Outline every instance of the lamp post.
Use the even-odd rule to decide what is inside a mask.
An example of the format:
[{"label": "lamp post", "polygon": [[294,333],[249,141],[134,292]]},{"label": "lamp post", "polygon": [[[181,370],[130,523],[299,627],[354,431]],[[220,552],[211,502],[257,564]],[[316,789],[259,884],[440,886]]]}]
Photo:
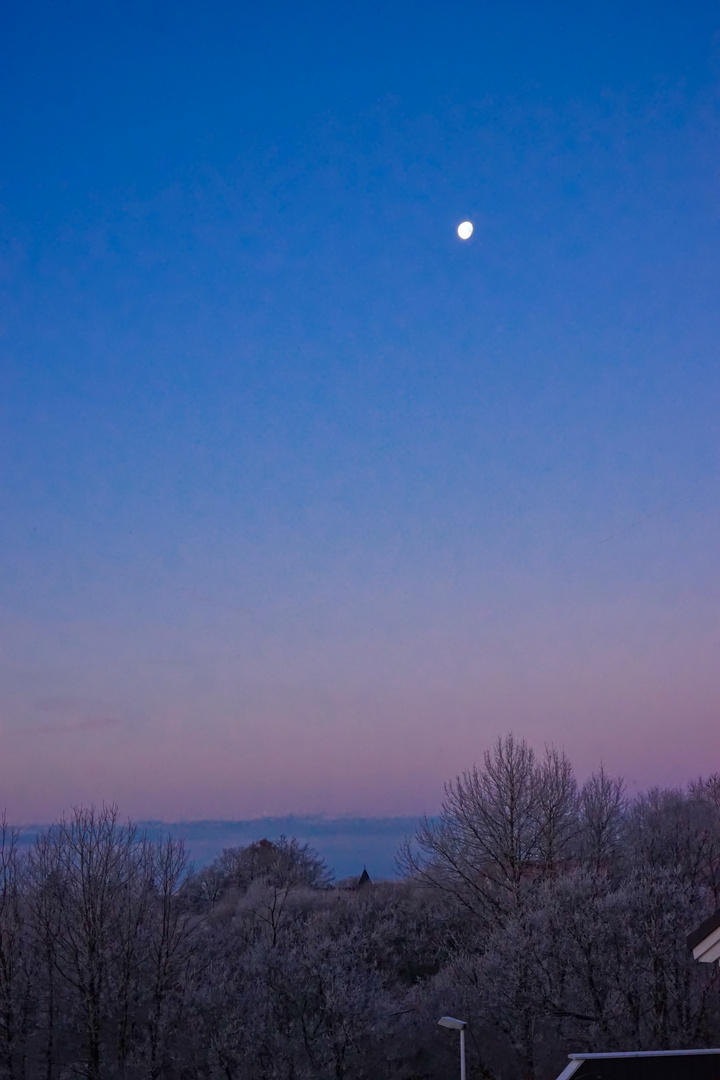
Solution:
[{"label": "lamp post", "polygon": [[438,1021],[438,1025],[445,1028],[460,1031],[460,1080],[466,1080],[465,1059],[465,1034],[466,1022],[448,1016],[444,1016]]}]

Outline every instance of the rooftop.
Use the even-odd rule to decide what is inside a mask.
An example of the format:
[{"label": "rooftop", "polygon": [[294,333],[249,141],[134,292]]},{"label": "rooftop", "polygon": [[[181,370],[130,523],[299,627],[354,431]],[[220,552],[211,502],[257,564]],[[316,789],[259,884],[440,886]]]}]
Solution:
[{"label": "rooftop", "polygon": [[720,1048],[710,1049],[574,1054],[569,1055],[570,1061],[557,1080],[631,1080],[720,1080]]}]

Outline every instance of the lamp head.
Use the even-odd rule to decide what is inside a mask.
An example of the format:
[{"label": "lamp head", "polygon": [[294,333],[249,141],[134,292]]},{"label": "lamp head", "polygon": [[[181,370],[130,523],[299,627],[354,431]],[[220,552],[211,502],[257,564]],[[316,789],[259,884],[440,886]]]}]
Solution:
[{"label": "lamp head", "polygon": [[438,1025],[442,1027],[460,1031],[466,1028],[466,1022],[447,1016],[439,1018]]}]

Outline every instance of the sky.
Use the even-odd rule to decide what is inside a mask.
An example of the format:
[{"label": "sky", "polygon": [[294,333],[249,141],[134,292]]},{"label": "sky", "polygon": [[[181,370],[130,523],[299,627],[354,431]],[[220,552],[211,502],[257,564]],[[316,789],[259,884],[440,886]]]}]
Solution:
[{"label": "sky", "polygon": [[[127,815],[168,821],[298,814],[407,815],[438,811],[444,781],[472,765],[504,733],[565,748],[582,779],[601,762],[636,786],[677,783],[720,769],[720,626],[718,452],[720,302],[720,6],[614,0],[598,5],[509,0],[263,3],[7,0],[0,15],[0,804],[16,822],[48,821],[76,803],[116,801]],[[456,226],[467,218],[476,225],[471,241],[458,240]]]}]

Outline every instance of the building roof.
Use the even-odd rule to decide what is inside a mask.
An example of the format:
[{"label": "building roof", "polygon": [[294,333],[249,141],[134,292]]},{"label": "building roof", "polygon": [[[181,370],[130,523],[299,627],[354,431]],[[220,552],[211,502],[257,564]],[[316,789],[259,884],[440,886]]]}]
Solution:
[{"label": "building roof", "polygon": [[700,1049],[694,1050],[654,1051],[587,1054],[570,1054],[570,1063],[556,1080],[630,1080],[720,1080],[720,1049]]},{"label": "building roof", "polygon": [[687,936],[687,947],[694,951],[703,941],[720,928],[720,907],[714,913],[705,920],[691,933]]}]

